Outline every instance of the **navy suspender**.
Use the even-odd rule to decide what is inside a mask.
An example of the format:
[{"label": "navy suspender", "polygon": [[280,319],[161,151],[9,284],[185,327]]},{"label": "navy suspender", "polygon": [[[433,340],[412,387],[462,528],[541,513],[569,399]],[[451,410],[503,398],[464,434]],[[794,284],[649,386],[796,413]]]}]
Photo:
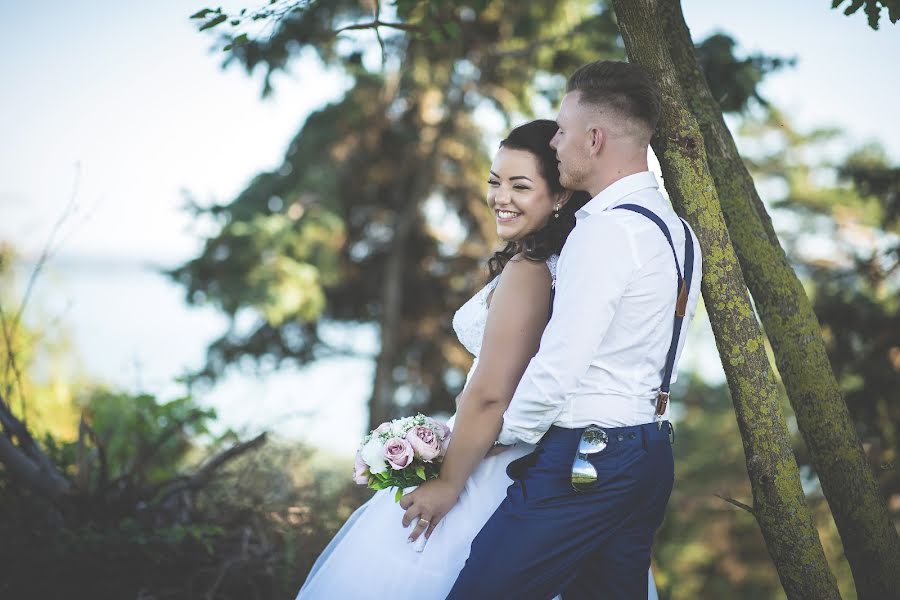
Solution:
[{"label": "navy suspender", "polygon": [[657,401],[656,410],[656,418],[659,423],[666,409],[669,397],[670,383],[683,322],[686,311],[688,295],[692,279],[694,259],[693,241],[687,224],[682,220],[685,237],[685,250],[684,273],[683,277],[669,229],[660,217],[644,207],[632,204],[623,204],[613,208],[628,210],[642,215],[653,221],[660,229],[665,236],[672,251],[677,273],[677,298],[672,337],[666,360],[663,379]]}]

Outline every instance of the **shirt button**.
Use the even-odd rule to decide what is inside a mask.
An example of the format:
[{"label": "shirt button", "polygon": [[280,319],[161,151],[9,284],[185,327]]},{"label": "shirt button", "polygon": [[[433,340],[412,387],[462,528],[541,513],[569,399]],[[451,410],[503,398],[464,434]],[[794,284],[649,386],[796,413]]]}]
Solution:
[{"label": "shirt button", "polygon": [[629,432],[628,436],[630,440],[631,439],[635,439],[636,435],[635,432]]},{"label": "shirt button", "polygon": [[617,435],[617,439],[620,443],[621,442],[624,440],[624,435],[620,433],[620,434]]}]

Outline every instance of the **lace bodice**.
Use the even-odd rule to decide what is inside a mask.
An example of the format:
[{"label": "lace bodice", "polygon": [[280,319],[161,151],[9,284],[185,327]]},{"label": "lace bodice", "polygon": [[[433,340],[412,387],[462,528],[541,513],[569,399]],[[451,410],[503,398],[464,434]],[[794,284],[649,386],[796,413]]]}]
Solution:
[{"label": "lace bodice", "polygon": [[[488,297],[495,288],[499,277],[492,280],[457,310],[453,318],[452,324],[458,338],[465,348],[477,358],[480,352],[488,314]],[[547,261],[552,280],[555,284],[558,255],[553,255]]]}]

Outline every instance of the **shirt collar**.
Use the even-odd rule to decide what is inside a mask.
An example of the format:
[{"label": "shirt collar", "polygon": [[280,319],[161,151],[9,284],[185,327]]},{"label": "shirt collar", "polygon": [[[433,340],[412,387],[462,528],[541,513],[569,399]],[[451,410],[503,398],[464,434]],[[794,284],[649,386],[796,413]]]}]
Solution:
[{"label": "shirt collar", "polygon": [[601,191],[576,212],[576,218],[583,218],[589,215],[601,212],[609,209],[620,200],[640,190],[659,187],[655,174],[650,171],[643,171],[619,179]]}]

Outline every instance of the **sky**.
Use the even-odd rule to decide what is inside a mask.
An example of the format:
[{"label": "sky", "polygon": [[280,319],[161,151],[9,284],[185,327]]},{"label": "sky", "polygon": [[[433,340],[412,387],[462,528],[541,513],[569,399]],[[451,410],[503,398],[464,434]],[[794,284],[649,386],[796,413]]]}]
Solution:
[{"label": "sky", "polygon": [[220,70],[221,52],[210,52],[211,37],[198,33],[187,17],[199,3],[172,1],[147,2],[92,0],[88,2],[0,2],[0,51],[4,57],[3,94],[0,103],[0,238],[14,240],[20,249],[32,255],[41,250],[51,226],[74,193],[86,219],[71,219],[74,229],[64,246],[65,253],[102,260],[127,259],[172,263],[186,257],[198,246],[182,210],[185,189],[202,202],[225,201],[238,192],[255,173],[278,164],[287,143],[313,108],[338,95],[344,84],[341,77],[320,72],[313,61],[298,61],[291,78],[280,82],[277,96],[260,101],[260,77],[249,78],[239,69]]},{"label": "sky", "polygon": [[[59,251],[36,290],[37,315],[64,315],[84,369],[117,384],[169,391],[173,377],[201,363],[206,345],[225,325],[225,319],[211,308],[187,308],[180,299],[184,291],[157,275],[131,272],[126,266],[145,263],[173,267],[197,254],[205,225],[193,223],[181,208],[187,191],[201,203],[230,201],[258,172],[279,166],[286,147],[311,111],[340,95],[349,83],[340,75],[324,72],[311,54],[294,61],[289,74],[276,76],[274,96],[261,100],[261,73],[249,77],[238,68],[220,69],[222,54],[211,50],[211,37],[197,32],[188,15],[207,5],[193,0],[91,0],[86,2],[3,0],[0,4],[0,239],[12,243],[27,259],[39,256],[58,217],[73,198],[76,211],[61,229]],[[760,52],[798,59],[797,65],[767,77],[761,94],[782,108],[801,127],[837,126],[847,130],[847,149],[871,139],[883,142],[893,160],[900,163],[900,123],[889,109],[900,95],[900,79],[893,64],[900,53],[899,28],[884,20],[880,31],[870,30],[862,13],[848,17],[831,9],[829,0],[799,2],[683,0],[684,13],[696,41],[721,30],[738,40],[740,54]],[[204,398],[224,411],[230,424],[262,427],[288,413],[324,411],[330,415],[315,442],[345,451],[327,432],[353,416],[352,428],[361,429],[360,403],[370,393],[371,361],[359,360],[321,364],[302,372],[287,368],[268,378],[230,377]],[[229,9],[254,5],[230,0],[215,3]],[[717,363],[695,357],[695,367]]]},{"label": "sky", "polygon": [[[40,0],[28,2],[0,2],[0,56],[4,56],[0,110],[0,239],[12,240],[24,253],[35,255],[74,193],[80,210],[63,249],[67,254],[99,260],[134,259],[174,264],[190,255],[199,246],[182,207],[185,190],[202,202],[228,201],[259,171],[279,164],[285,147],[311,110],[338,96],[347,84],[343,77],[323,72],[311,55],[293,62],[291,75],[276,78],[276,95],[260,101],[260,73],[250,79],[238,67],[220,70],[221,54],[210,51],[211,37],[198,33],[186,17],[205,3],[181,0],[147,2],[99,0],[78,3]],[[716,31],[727,31],[739,41],[741,50],[798,58],[798,65],[770,76],[762,86],[763,95],[781,107],[801,126],[835,125],[847,129],[853,144],[878,138],[900,162],[900,123],[888,111],[900,94],[900,80],[891,64],[900,53],[899,28],[884,20],[880,31],[869,30],[862,12],[849,17],[828,8],[826,0],[801,2],[684,0],[684,12],[696,40]],[[225,8],[246,5],[232,0]]]}]

